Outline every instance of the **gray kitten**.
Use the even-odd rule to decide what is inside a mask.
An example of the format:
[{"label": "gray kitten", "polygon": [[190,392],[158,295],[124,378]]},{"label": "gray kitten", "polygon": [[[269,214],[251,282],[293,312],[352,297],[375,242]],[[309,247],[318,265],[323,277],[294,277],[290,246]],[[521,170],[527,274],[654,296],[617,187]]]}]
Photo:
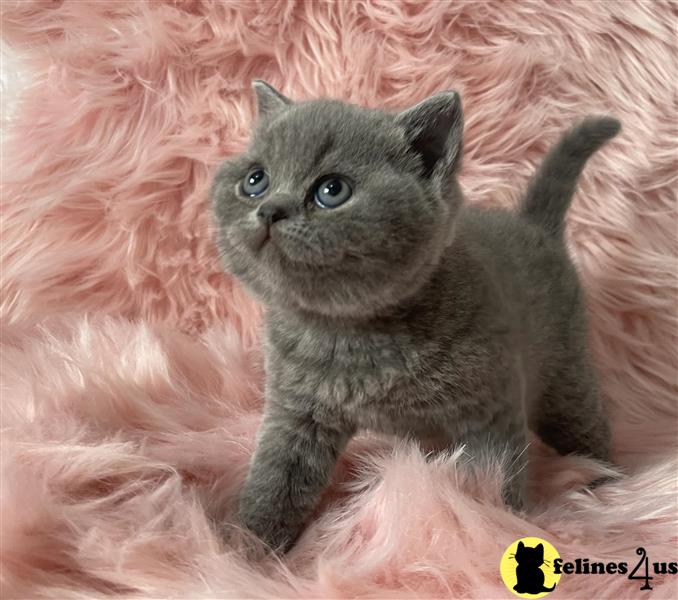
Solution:
[{"label": "gray kitten", "polygon": [[472,457],[495,450],[510,459],[503,497],[516,510],[523,508],[526,431],[528,426],[560,453],[581,453],[606,462],[609,458],[609,429],[597,390],[595,373],[587,350],[584,301],[576,273],[563,243],[563,220],[585,161],[621,128],[614,118],[589,118],[565,134],[549,154],[531,184],[518,213],[465,206],[455,177],[462,157],[462,109],[458,93],[442,92],[403,112],[393,114],[326,100],[293,103],[264,82],[256,81],[259,118],[248,150],[221,166],[212,189],[225,265],[266,305],[266,407],[253,460],[240,501],[239,520],[269,545],[284,552],[300,534],[330,477],[339,454],[354,433],[366,429],[412,437],[441,448],[464,443]]}]

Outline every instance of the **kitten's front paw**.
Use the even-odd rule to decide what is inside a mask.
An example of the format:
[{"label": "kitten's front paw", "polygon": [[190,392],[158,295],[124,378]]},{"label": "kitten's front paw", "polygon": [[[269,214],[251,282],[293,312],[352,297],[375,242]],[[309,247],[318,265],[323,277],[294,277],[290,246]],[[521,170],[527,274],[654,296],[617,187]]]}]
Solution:
[{"label": "kitten's front paw", "polygon": [[285,553],[291,548],[298,535],[298,529],[289,523],[282,514],[269,511],[264,513],[260,511],[251,510],[244,506],[240,508],[238,515],[240,523],[254,534],[272,550],[277,553]]}]

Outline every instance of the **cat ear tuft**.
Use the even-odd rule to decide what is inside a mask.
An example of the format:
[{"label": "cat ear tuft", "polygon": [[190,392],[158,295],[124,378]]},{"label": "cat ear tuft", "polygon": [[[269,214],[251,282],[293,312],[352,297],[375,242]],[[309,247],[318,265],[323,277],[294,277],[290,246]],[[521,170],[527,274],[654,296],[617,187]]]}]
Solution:
[{"label": "cat ear tuft", "polygon": [[462,142],[463,130],[463,114],[460,96],[456,91],[439,92],[418,104],[398,114],[396,118],[397,123],[405,128],[406,135],[413,149],[420,154],[423,160],[426,176],[430,177],[436,174],[441,174],[456,171],[460,165],[463,146]]},{"label": "cat ear tuft", "polygon": [[257,102],[257,114],[258,118],[266,118],[275,114],[291,105],[292,101],[276,90],[273,86],[262,80],[253,80],[252,87],[255,93]]}]

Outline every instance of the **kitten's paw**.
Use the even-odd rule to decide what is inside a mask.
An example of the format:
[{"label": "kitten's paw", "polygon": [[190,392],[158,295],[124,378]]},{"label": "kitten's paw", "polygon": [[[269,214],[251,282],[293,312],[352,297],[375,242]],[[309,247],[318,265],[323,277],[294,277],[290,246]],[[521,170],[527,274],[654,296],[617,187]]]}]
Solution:
[{"label": "kitten's paw", "polygon": [[253,533],[272,551],[279,554],[283,554],[291,548],[298,535],[298,530],[287,521],[283,515],[270,512],[264,513],[252,511],[245,508],[241,508],[238,515],[240,524]]}]

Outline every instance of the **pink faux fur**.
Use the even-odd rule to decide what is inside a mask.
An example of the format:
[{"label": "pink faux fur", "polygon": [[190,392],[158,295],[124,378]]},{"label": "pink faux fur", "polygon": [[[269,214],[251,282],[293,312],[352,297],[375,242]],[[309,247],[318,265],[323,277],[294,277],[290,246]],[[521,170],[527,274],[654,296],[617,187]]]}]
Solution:
[{"label": "pink faux fur", "polygon": [[[677,100],[676,4],[669,2],[422,2],[406,1],[314,2],[262,1],[110,2],[2,0],[2,35],[35,77],[20,97],[3,147],[2,194],[2,597],[80,599],[117,595],[128,598],[355,597],[376,598],[509,598],[497,571],[503,549],[525,535],[548,538],[564,557],[636,562],[635,547],[644,545],[653,561],[678,560],[676,261]],[[261,353],[258,343],[259,309],[217,265],[206,193],[215,164],[244,147],[252,118],[251,78],[264,77],[294,98],[333,96],[370,106],[404,107],[439,89],[460,89],[467,116],[465,163],[461,180],[470,201],[514,206],[532,169],[559,132],[584,114],[611,113],[623,120],[624,132],[589,163],[568,218],[570,243],[588,291],[593,347],[614,425],[615,457],[624,475],[590,494],[581,487],[605,469],[581,457],[561,458],[534,442],[530,478],[536,505],[524,519],[507,512],[496,499],[501,474],[496,464],[473,470],[459,451],[430,460],[415,446],[367,436],[354,440],[314,521],[294,551],[281,562],[249,563],[241,552],[243,534],[231,526],[235,497],[244,477],[261,408]],[[641,583],[616,576],[563,576],[556,593],[561,598],[639,598]],[[677,598],[678,576],[655,577],[649,598]],[[221,537],[209,519],[227,524]]]}]

